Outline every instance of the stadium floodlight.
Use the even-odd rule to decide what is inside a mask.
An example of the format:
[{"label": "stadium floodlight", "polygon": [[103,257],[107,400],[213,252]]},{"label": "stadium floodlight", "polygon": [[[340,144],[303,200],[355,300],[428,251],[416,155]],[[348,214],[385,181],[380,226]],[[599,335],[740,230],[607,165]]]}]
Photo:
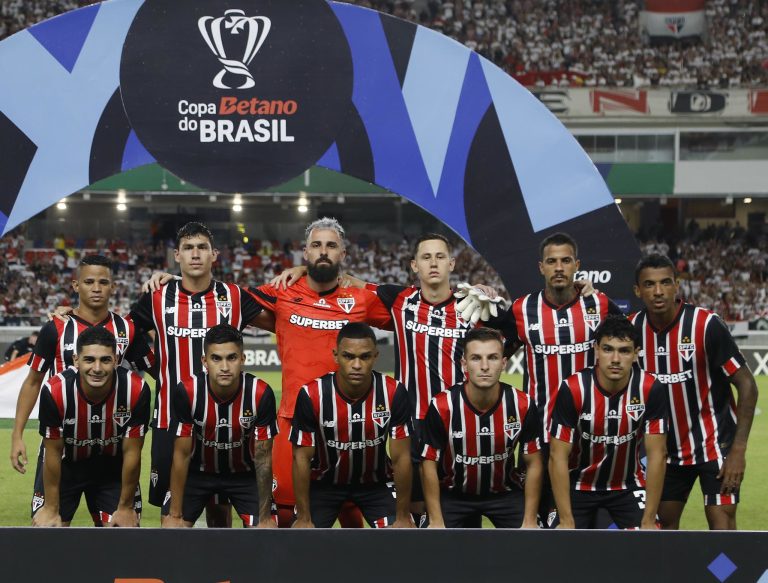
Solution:
[{"label": "stadium floodlight", "polygon": [[725,203],[726,205],[730,205],[733,204],[734,200],[732,195],[728,195],[725,199]]},{"label": "stadium floodlight", "polygon": [[337,204],[344,204],[345,202],[345,196],[341,194],[338,194],[336,200]]},{"label": "stadium floodlight", "polygon": [[743,200],[744,204],[751,204],[752,202],[752,198],[750,197],[745,197]]},{"label": "stadium floodlight", "polygon": [[616,198],[615,201],[615,203],[619,205],[622,204],[622,199],[620,198]]},{"label": "stadium floodlight", "polygon": [[127,210],[127,204],[126,204],[123,202],[116,204],[117,211],[123,212]]},{"label": "stadium floodlight", "polygon": [[234,212],[238,213],[242,211],[242,205],[237,203],[232,206],[233,213]]},{"label": "stadium floodlight", "polygon": [[306,204],[300,204],[298,207],[298,212],[303,213],[307,213],[308,211],[308,205]]},{"label": "stadium floodlight", "polygon": [[117,190],[118,200],[119,203],[123,203],[123,204],[127,202],[126,195],[127,194],[126,190],[121,188]]},{"label": "stadium floodlight", "polygon": [[234,204],[239,205],[243,204],[242,203],[242,196],[240,193],[236,193],[234,196]]},{"label": "stadium floodlight", "polygon": [[218,195],[212,194],[208,196],[209,202],[213,203],[217,202],[217,196]]},{"label": "stadium floodlight", "polygon": [[67,206],[65,199],[62,199],[57,203],[56,208],[59,210],[66,210]]}]

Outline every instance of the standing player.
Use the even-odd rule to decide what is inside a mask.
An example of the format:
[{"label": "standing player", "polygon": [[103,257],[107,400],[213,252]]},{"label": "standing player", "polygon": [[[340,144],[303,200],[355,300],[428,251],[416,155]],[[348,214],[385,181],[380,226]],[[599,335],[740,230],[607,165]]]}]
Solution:
[{"label": "standing player", "polygon": [[[311,223],[305,231],[306,239],[304,257],[307,263],[307,273],[288,289],[270,284],[250,289],[254,297],[264,308],[274,314],[279,355],[282,363],[282,395],[278,415],[279,432],[274,442],[273,467],[275,478],[274,499],[278,508],[278,524],[283,527],[290,526],[293,521],[295,500],[293,492],[291,446],[288,437],[297,396],[302,386],[313,379],[336,369],[337,365],[332,358],[338,332],[349,322],[365,322],[373,326],[391,329],[390,313],[373,292],[362,289],[337,287],[340,267],[346,256],[343,227],[333,218],[321,218]],[[343,526],[363,526],[358,512],[347,510],[340,517]]]},{"label": "standing player", "polygon": [[[212,265],[218,255],[211,232],[204,224],[190,221],[177,232],[175,258],[180,267],[181,279],[171,278],[150,293],[144,293],[133,307],[130,316],[140,330],[155,330],[155,352],[159,358],[152,445],[152,465],[149,500],[151,504],[162,507],[169,489],[175,427],[171,421],[171,409],[170,390],[182,380],[201,371],[204,339],[207,330],[218,324],[227,323],[240,330],[252,323],[268,330],[273,328],[271,319],[249,294],[236,285],[213,280]],[[227,504],[208,508],[208,526],[231,526],[231,510]]]},{"label": "standing player", "polygon": [[[408,391],[414,430],[412,441],[413,477],[412,512],[417,515],[425,513],[420,475],[421,453],[421,428],[432,397],[462,381],[464,377],[461,362],[463,339],[467,331],[473,327],[472,323],[462,318],[454,292],[450,285],[450,277],[455,265],[450,243],[443,235],[431,233],[418,238],[415,245],[410,267],[419,280],[419,286],[383,285],[370,284],[349,275],[345,275],[346,282],[353,287],[364,287],[375,292],[391,314],[395,335],[395,378],[405,386]],[[491,288],[480,286],[487,293]]]},{"label": "standing player", "polygon": [[[41,329],[28,363],[30,368],[19,392],[12,436],[11,461],[13,468],[21,473],[26,473],[27,456],[23,436],[24,429],[37,400],[46,374],[50,377],[62,372],[74,364],[75,345],[80,334],[92,327],[103,327],[115,336],[117,365],[126,359],[135,370],[148,370],[153,363],[154,358],[147,342],[131,321],[108,310],[110,297],[114,290],[114,285],[111,261],[104,256],[88,255],[81,260],[72,283],[74,291],[78,296],[78,304],[66,321],[55,319],[46,323]],[[42,487],[42,468],[43,460],[41,447],[36,470],[33,509],[41,502],[39,494]],[[137,491],[137,511],[141,510],[141,498]],[[97,514],[92,512],[95,524],[100,522]]]},{"label": "standing player", "polygon": [[[466,334],[461,362],[467,373],[467,381],[455,385],[432,399],[423,427],[423,485],[430,527],[461,528],[469,519],[487,516],[497,528],[535,528],[543,472],[539,444],[539,419],[534,402],[527,395],[499,381],[508,361],[503,355],[504,342],[500,332],[486,328],[476,328]],[[528,470],[524,494],[512,479],[515,464],[514,450],[518,444],[522,444],[522,453]]]},{"label": "standing player", "polygon": [[555,233],[541,241],[539,269],[544,279],[544,290],[517,298],[508,312],[500,318],[488,323],[491,327],[499,327],[511,343],[513,352],[521,345],[525,347],[524,378],[523,382],[528,395],[535,400],[541,422],[542,454],[545,468],[539,516],[544,527],[554,526],[556,513],[547,471],[550,438],[547,430],[558,389],[564,378],[594,363],[593,338],[598,325],[609,314],[620,314],[618,307],[603,294],[596,291],[588,296],[581,295],[574,283],[574,276],[580,265],[577,243],[566,233]]},{"label": "standing player", "polygon": [[[373,370],[378,353],[374,331],[367,325],[362,323],[349,323],[340,330],[333,353],[338,369],[305,385],[297,397],[290,436],[293,447],[293,481],[296,498],[297,517],[293,527],[331,528],[343,504],[352,501],[362,512],[371,527],[414,527],[409,511],[411,479],[410,444],[410,415],[405,387],[393,379]],[[391,461],[387,453],[387,436],[390,440]],[[392,492],[390,482],[394,476],[395,497]]]},{"label": "standing player", "polygon": [[272,439],[277,432],[275,398],[271,388],[263,381],[241,371],[245,362],[242,334],[232,326],[221,324],[209,329],[205,335],[203,362],[204,371],[184,379],[172,390],[174,422],[177,427],[171,475],[170,498],[163,507],[163,527],[192,527],[212,496],[222,496],[231,501],[246,527],[275,527],[271,512],[272,471],[271,466]]},{"label": "standing player", "polygon": [[[640,345],[639,335],[629,321],[622,317],[608,317],[595,333],[596,364],[566,378],[558,392],[550,426],[551,446],[549,469],[560,521],[559,528],[594,528],[598,509],[606,509],[619,528],[656,529],[656,515],[664,479],[666,451],[667,407],[666,389],[654,376],[642,371],[636,363]],[[640,445],[644,439],[648,470],[644,473],[640,461]],[[575,469],[569,463],[569,458],[576,461]]]},{"label": "standing player", "polygon": [[[759,392],[755,380],[726,326],[714,312],[676,300],[678,288],[676,268],[666,256],[654,254],[640,260],[635,272],[635,292],[646,307],[630,317],[642,338],[640,365],[668,386],[671,411],[671,428],[668,438],[668,463],[659,514],[664,529],[677,529],[682,512],[695,480],[699,478],[704,497],[705,513],[711,530],[735,530],[739,488],[744,476],[746,447]],[[731,383],[738,392],[738,405],[734,404]]]},{"label": "standing player", "polygon": [[91,327],[79,334],[76,345],[75,368],[70,368],[50,378],[42,388],[40,410],[40,429],[45,451],[43,475],[44,489],[42,504],[33,515],[33,526],[69,526],[81,498],[85,494],[89,508],[98,513],[102,523],[108,526],[138,526],[138,516],[134,508],[134,497],[139,481],[143,440],[149,421],[151,393],[148,386],[139,375],[117,366],[115,336],[103,327]]}]

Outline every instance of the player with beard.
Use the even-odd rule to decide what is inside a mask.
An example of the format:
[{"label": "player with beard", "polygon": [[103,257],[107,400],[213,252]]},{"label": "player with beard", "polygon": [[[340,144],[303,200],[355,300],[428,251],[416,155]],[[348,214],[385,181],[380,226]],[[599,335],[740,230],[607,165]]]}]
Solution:
[{"label": "player with beard", "polygon": [[[289,526],[293,523],[295,501],[292,482],[292,447],[288,438],[297,395],[304,384],[338,368],[332,357],[338,333],[348,322],[363,322],[379,328],[391,328],[390,313],[373,291],[354,288],[339,288],[338,281],[341,266],[346,256],[344,230],[336,219],[325,217],[312,222],[305,230],[306,242],[303,256],[307,264],[307,274],[287,289],[277,285],[269,284],[250,289],[257,302],[274,314],[279,355],[282,363],[282,395],[278,415],[279,432],[274,441],[273,466],[275,481],[273,496],[278,509],[278,522],[281,527]],[[343,527],[362,527],[362,518],[357,510],[349,507],[339,515]]]},{"label": "player with beard", "polygon": [[555,233],[541,241],[539,269],[544,281],[544,290],[516,298],[506,314],[489,322],[489,326],[500,328],[509,343],[505,354],[512,354],[522,345],[525,351],[523,388],[535,402],[541,419],[541,433],[544,475],[539,516],[544,527],[553,527],[556,521],[555,507],[547,470],[548,464],[550,435],[547,431],[559,385],[568,376],[594,363],[593,337],[598,326],[609,314],[621,315],[621,310],[604,294],[585,289],[580,281],[578,285],[574,282],[575,273],[579,270],[578,247],[574,239],[565,233]]}]

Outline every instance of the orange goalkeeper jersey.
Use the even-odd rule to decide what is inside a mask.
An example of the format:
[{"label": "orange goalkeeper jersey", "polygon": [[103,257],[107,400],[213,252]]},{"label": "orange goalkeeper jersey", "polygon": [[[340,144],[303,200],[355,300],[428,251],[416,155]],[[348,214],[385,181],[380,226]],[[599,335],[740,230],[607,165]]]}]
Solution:
[{"label": "orange goalkeeper jersey", "polygon": [[356,288],[335,288],[326,292],[319,293],[311,289],[305,276],[287,289],[279,289],[269,284],[249,289],[256,301],[274,314],[279,355],[282,363],[282,396],[278,415],[292,419],[297,395],[303,385],[338,368],[332,354],[339,330],[348,322],[364,322],[375,327],[392,330],[391,315],[374,291]]}]

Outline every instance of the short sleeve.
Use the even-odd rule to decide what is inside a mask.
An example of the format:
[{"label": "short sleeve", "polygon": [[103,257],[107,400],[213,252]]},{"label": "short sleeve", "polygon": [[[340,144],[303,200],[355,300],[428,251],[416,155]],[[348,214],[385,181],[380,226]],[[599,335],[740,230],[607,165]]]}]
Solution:
[{"label": "short sleeve", "polygon": [[388,330],[392,330],[392,318],[389,310],[379,298],[378,294],[364,290],[363,291],[366,295],[366,323],[377,328]]},{"label": "short sleeve", "polygon": [[306,387],[303,387],[297,396],[289,439],[293,445],[311,447],[316,445],[317,420],[314,413],[311,400],[307,391]]},{"label": "short sleeve", "polygon": [[143,383],[139,396],[131,412],[131,417],[127,424],[127,428],[125,434],[125,438],[139,438],[146,435],[150,420],[151,404],[151,391],[147,383]]},{"label": "short sleeve", "polygon": [[494,318],[490,318],[488,321],[484,322],[484,326],[497,329],[501,332],[507,341],[516,342],[520,342],[517,327],[516,319],[513,312],[514,305]]},{"label": "short sleeve", "polygon": [[46,382],[41,390],[38,416],[40,425],[39,432],[42,437],[50,439],[61,439],[63,431],[63,419],[50,391],[49,385]]},{"label": "short sleeve", "polygon": [[154,329],[154,324],[152,300],[152,293],[143,293],[132,307],[129,317],[133,322],[137,329],[137,336],[142,332],[147,332]]},{"label": "short sleeve", "polygon": [[576,434],[574,430],[578,422],[578,416],[570,389],[567,383],[563,382],[560,387],[556,399],[554,409],[550,423],[549,432],[551,436],[565,442],[573,443]]},{"label": "short sleeve", "polygon": [[139,331],[137,326],[135,335],[124,356],[124,360],[128,362],[134,370],[140,371],[151,370],[155,361],[155,355],[152,349],[150,340],[144,332]]},{"label": "short sleeve", "polygon": [[391,310],[397,297],[407,288],[401,286],[389,284],[379,285],[369,287],[370,284],[365,288],[376,293],[378,297],[388,310]]},{"label": "short sleeve", "polygon": [[257,405],[254,435],[255,440],[266,440],[274,438],[278,432],[276,412],[276,402],[273,390],[267,385]]},{"label": "short sleeve", "polygon": [[392,416],[390,424],[390,435],[392,439],[403,439],[412,435],[411,416],[407,391],[404,385],[398,382],[392,401]]},{"label": "short sleeve", "polygon": [[256,301],[253,295],[247,290],[241,288],[240,298],[241,306],[242,320],[244,324],[248,324],[250,322],[264,310],[264,308],[260,303]]},{"label": "short sleeve", "polygon": [[650,389],[645,409],[644,416],[645,426],[643,431],[647,434],[663,434],[668,432],[668,417],[669,411],[667,386],[655,381]]},{"label": "short sleeve", "polygon": [[194,430],[194,424],[192,407],[184,382],[179,382],[173,389],[173,400],[172,415],[177,424],[177,430],[176,435],[179,437],[192,437]]},{"label": "short sleeve", "polygon": [[448,436],[446,428],[433,400],[428,409],[422,428],[422,433],[421,437],[423,444],[421,456],[424,460],[439,461],[443,450],[446,446]]},{"label": "short sleeve", "polygon": [[34,370],[38,372],[45,372],[51,369],[55,360],[56,347],[58,338],[58,333],[54,322],[50,321],[43,325],[38,335],[38,338],[29,359],[27,364]]},{"label": "short sleeve", "polygon": [[705,336],[705,343],[708,361],[712,366],[720,368],[725,375],[729,377],[736,373],[740,368],[746,365],[746,361],[736,344],[726,325],[717,315],[713,315],[707,325]]},{"label": "short sleeve", "polygon": [[526,455],[535,453],[541,450],[540,438],[541,432],[541,422],[536,405],[531,398],[522,426],[519,440],[523,448],[522,453]]}]

